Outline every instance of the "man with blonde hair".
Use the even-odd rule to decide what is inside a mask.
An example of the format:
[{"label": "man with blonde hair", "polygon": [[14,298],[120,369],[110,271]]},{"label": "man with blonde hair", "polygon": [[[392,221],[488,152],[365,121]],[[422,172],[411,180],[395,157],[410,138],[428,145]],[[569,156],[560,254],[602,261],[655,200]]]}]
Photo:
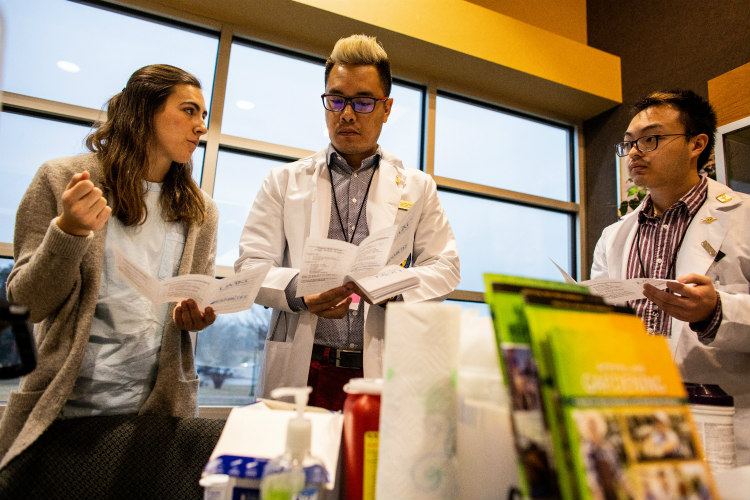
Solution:
[{"label": "man with blonde hair", "polygon": [[313,386],[309,404],[336,410],[342,409],[345,396],[342,387],[351,377],[382,377],[385,304],[371,304],[357,295],[352,282],[318,294],[296,297],[299,271],[306,237],[326,238],[346,241],[358,245],[370,234],[402,221],[410,210],[419,210],[417,227],[403,266],[420,278],[421,285],[389,300],[416,301],[443,300],[460,282],[458,254],[452,230],[438,198],[434,179],[421,171],[405,167],[402,162],[379,146],[378,139],[392,109],[390,64],[385,50],[372,36],[355,35],[338,40],[326,63],[323,102],[330,142],[327,148],[309,157],[273,169],[264,182],[254,202],[240,240],[240,256],[235,265],[236,271],[258,262],[271,262],[272,266],[255,301],[273,309],[266,345],[264,364],[256,393],[266,397],[273,388],[281,386]]}]

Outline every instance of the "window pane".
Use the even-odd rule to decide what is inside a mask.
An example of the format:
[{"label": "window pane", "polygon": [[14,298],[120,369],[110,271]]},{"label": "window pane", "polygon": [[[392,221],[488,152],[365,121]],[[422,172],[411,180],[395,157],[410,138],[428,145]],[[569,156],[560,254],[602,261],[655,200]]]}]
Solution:
[{"label": "window pane", "polygon": [[2,181],[0,185],[0,242],[12,242],[16,211],[22,197],[39,167],[46,161],[55,158],[79,154],[86,151],[83,141],[90,131],[90,127],[6,112],[1,112],[0,117],[0,177]]},{"label": "window pane", "polygon": [[551,125],[447,97],[438,95],[436,106],[435,175],[566,201],[570,201],[571,164],[569,147],[570,131],[566,128]]},{"label": "window pane", "polygon": [[392,88],[391,96],[394,100],[390,115],[382,130],[379,143],[385,150],[393,154],[401,160],[405,166],[421,169],[420,156],[421,151],[422,111],[423,91],[402,85],[394,84]]},{"label": "window pane", "polygon": [[[325,148],[329,141],[325,120],[325,112],[320,97],[324,90],[324,64],[308,61],[235,42],[232,46],[229,68],[227,89],[222,120],[222,133],[239,137],[315,151]],[[394,103],[388,122],[383,126],[380,143],[385,149],[398,157],[408,166],[419,168],[421,138],[422,106],[423,93],[419,90],[403,85],[394,84],[392,91]]]},{"label": "window pane", "polygon": [[196,364],[200,379],[199,396],[199,405],[215,405],[226,406],[247,404],[254,401],[256,384],[264,352],[264,342],[270,320],[271,310],[255,304],[251,309],[231,314],[218,315],[215,323],[197,335]]},{"label": "window pane", "polygon": [[483,274],[488,272],[562,281],[562,277],[550,260],[551,259],[565,269],[571,261],[571,232],[572,216],[565,214],[498,201],[439,191],[439,197],[449,217],[457,241],[461,265],[461,282],[458,289],[484,292]]},{"label": "window pane", "polygon": [[202,82],[206,104],[210,103],[218,46],[218,38],[74,2],[59,0],[36,0],[32,1],[0,0],[5,19],[6,37],[4,89],[11,92],[98,109],[103,108],[109,98],[124,87],[129,77],[135,70],[148,64],[165,63],[179,67],[195,75]]},{"label": "window pane", "polygon": [[216,265],[233,266],[239,255],[238,250],[240,237],[250,209],[257,193],[260,188],[265,177],[273,167],[285,162],[278,160],[273,160],[250,155],[220,150],[218,156],[213,198],[217,205],[220,213],[219,220],[217,258]]},{"label": "window pane", "polygon": [[193,179],[200,187],[202,174],[205,154],[205,145],[201,142],[195,150],[192,155],[192,161],[193,165],[192,176]]},{"label": "window pane", "polygon": [[6,290],[7,279],[14,264],[13,259],[4,257],[0,257],[0,300],[7,301],[7,288]]},{"label": "window pane", "polygon": [[[13,260],[6,258],[0,258],[0,299],[7,300],[6,287],[6,282],[13,265]],[[0,379],[0,404],[6,404],[8,400],[11,391],[16,390],[20,379],[16,378],[14,379]]]},{"label": "window pane", "polygon": [[478,315],[483,317],[487,317],[491,316],[491,313],[489,307],[486,303],[482,302],[476,302],[453,300],[449,299],[444,302],[447,304],[460,306],[464,311],[476,311]]},{"label": "window pane", "polygon": [[324,91],[324,63],[315,63],[237,43],[232,43],[225,102],[222,118],[222,133],[267,142],[310,150],[320,150],[329,142],[320,94]]}]

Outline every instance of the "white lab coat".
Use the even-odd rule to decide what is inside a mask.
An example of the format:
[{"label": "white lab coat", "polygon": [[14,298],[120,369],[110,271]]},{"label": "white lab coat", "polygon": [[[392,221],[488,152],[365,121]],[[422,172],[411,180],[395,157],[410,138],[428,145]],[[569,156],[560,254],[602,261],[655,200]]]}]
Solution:
[{"label": "white lab coat", "polygon": [[[672,318],[670,349],[685,382],[717,384],[735,398],[735,431],[738,465],[750,465],[750,358],[750,196],[731,190],[726,186],[708,178],[708,191],[706,201],[696,214],[686,233],[678,254],[675,269],[675,277],[693,273],[710,277],[719,293],[722,304],[722,320],[715,339],[704,345],[686,323]],[[625,278],[628,255],[637,229],[637,213],[642,209],[642,205],[621,220],[605,228],[596,246],[590,279],[605,278]],[[726,255],[717,263],[704,247],[705,241],[717,252],[721,251]],[[732,199],[722,203],[717,197],[723,194]]]},{"label": "white lab coat", "polygon": [[[266,355],[256,394],[266,397],[275,386],[306,386],[317,317],[307,311],[291,312],[283,290],[298,273],[307,236],[327,238],[331,211],[331,184],[326,159],[327,149],[295,162],[274,168],[266,178],[251,209],[240,240],[240,256],[235,265],[236,271],[257,262],[268,261],[272,266],[257,296],[256,303],[274,308],[266,342]],[[443,300],[458,285],[460,278],[458,253],[453,233],[438,198],[435,182],[430,176],[418,170],[405,168],[400,160],[381,149],[381,158],[371,184],[366,207],[367,224],[370,234],[400,221],[407,211],[399,208],[399,201],[415,202],[422,199],[422,210],[411,250],[413,271],[422,280],[419,287],[403,293],[403,301]],[[385,308],[365,304],[363,367],[365,377],[382,377]]]}]

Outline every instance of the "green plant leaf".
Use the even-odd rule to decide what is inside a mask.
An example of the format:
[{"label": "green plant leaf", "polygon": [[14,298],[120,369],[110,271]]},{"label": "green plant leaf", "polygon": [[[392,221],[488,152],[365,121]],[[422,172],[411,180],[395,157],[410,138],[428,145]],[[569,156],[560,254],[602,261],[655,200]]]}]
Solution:
[{"label": "green plant leaf", "polygon": [[618,209],[618,215],[621,217],[625,215],[627,213],[628,209],[628,202],[627,200],[622,202],[621,203]]}]

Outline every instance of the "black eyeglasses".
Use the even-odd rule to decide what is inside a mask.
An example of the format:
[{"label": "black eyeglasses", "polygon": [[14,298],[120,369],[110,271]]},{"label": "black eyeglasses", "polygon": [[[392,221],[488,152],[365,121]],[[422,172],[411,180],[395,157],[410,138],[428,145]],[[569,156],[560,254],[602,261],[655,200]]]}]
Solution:
[{"label": "black eyeglasses", "polygon": [[615,144],[616,154],[621,157],[628,156],[634,145],[640,153],[645,153],[653,151],[658,148],[659,138],[673,136],[684,136],[689,137],[689,134],[681,133],[683,134],[671,134],[649,135],[643,136],[631,141],[625,141]]},{"label": "black eyeglasses", "polygon": [[378,101],[387,101],[388,97],[381,98],[365,97],[358,97],[348,98],[343,96],[332,94],[323,94],[321,96],[324,106],[327,110],[336,112],[343,111],[348,103],[351,103],[351,106],[354,112],[365,114],[370,113],[374,110],[375,106]]}]

